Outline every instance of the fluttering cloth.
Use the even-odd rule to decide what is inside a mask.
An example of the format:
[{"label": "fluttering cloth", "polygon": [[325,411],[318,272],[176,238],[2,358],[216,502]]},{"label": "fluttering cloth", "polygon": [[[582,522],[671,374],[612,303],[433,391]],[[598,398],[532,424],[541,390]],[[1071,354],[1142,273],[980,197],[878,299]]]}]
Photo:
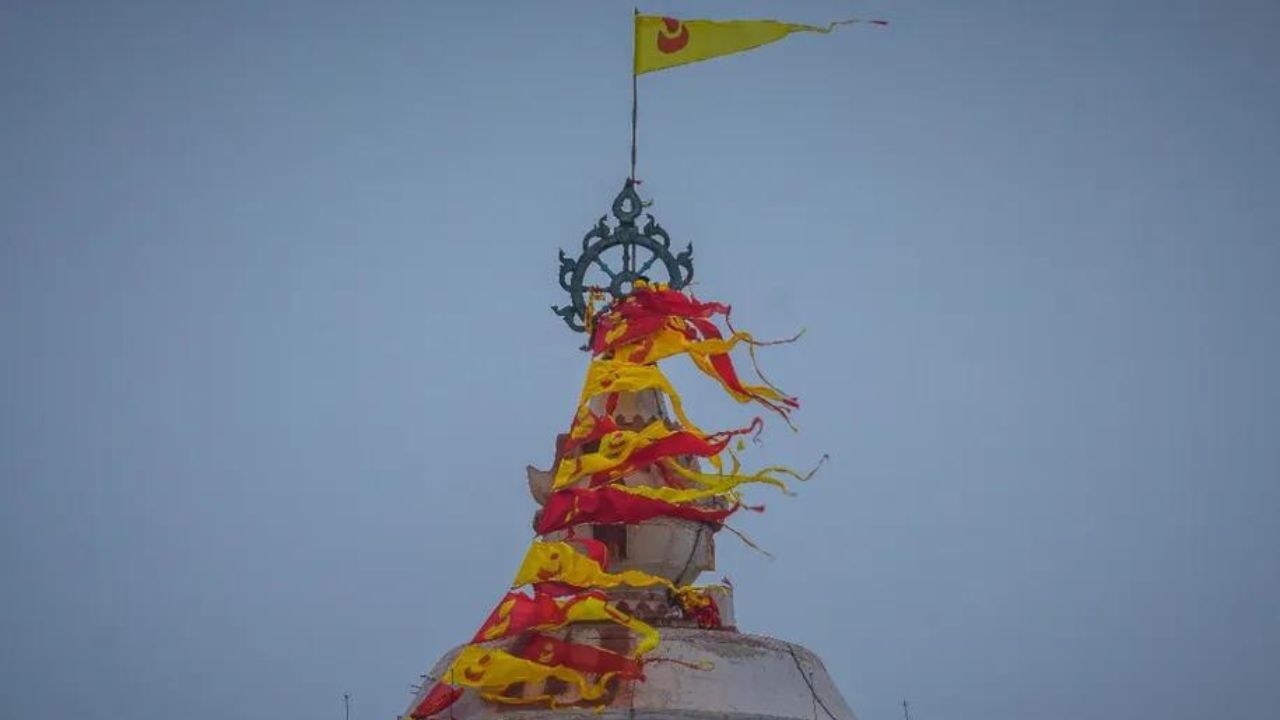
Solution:
[{"label": "fluttering cloth", "polygon": [[[785,467],[770,467],[744,474],[732,443],[744,446],[743,436],[761,431],[760,418],[743,428],[706,434],[688,418],[680,395],[657,366],[659,361],[682,353],[738,402],[756,402],[786,419],[799,403],[761,378],[763,384],[744,384],[730,356],[735,347],[764,345],[745,332],[732,331],[727,338],[713,320],[720,316],[728,326],[729,306],[697,299],[666,287],[637,282],[632,294],[587,317],[592,358],[568,435],[559,449],[552,490],[535,524],[538,534],[568,533],[567,539],[533,541],[506,594],[435,684],[426,689],[407,717],[418,720],[445,712],[470,687],[484,700],[508,704],[548,703],[555,707],[558,696],[538,685],[554,678],[572,690],[573,702],[602,703],[614,678],[642,681],[645,658],[661,641],[655,628],[615,607],[601,591],[617,587],[663,588],[683,614],[703,627],[720,627],[719,608],[708,589],[676,585],[666,578],[635,570],[608,573],[603,543],[574,535],[576,525],[636,524],[664,516],[719,527],[743,505],[739,489],[746,484],[769,484],[788,492],[782,477],[807,478]],[[659,417],[643,427],[620,427],[614,416],[621,393],[660,391],[670,402],[677,424]],[[581,643],[568,642],[545,633],[581,622],[610,622],[627,629],[635,638],[627,654]],[[625,479],[644,471],[649,482],[629,482]],[[714,472],[699,471],[696,460],[706,461]],[[590,405],[602,397],[603,413],[593,411]]]}]

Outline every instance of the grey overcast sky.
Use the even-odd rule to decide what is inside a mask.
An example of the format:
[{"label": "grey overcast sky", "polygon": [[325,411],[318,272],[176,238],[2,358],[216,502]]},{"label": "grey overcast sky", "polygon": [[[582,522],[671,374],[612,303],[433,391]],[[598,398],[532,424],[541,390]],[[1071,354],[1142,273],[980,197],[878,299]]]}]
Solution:
[{"label": "grey overcast sky", "polygon": [[[0,719],[66,716],[169,720],[341,717],[341,692],[353,692],[355,720],[388,720],[408,703],[409,685],[451,645],[465,640],[501,593],[532,534],[523,465],[550,463],[554,436],[567,426],[586,363],[578,342],[553,315],[557,248],[572,249],[618,191],[627,170],[630,2],[66,2],[6,0],[0,8]],[[807,327],[803,342],[766,353],[771,377],[804,400],[798,435],[774,424],[752,461],[804,464],[829,451],[832,463],[794,499],[753,493],[770,508],[737,524],[778,558],[771,562],[724,536],[718,572],[734,579],[742,628],[804,643],[820,655],[863,720],[893,720],[910,697],[914,720],[1275,718],[1280,693],[1280,3],[1243,1],[654,2],[643,10],[689,17],[778,17],[811,24],[854,15],[889,17],[889,29],[856,26],[641,78],[640,176],[654,212],[679,243],[695,241],[700,296],[733,302],[739,324],[774,338]],[[675,362],[670,372],[704,427],[737,425],[751,413]]]}]

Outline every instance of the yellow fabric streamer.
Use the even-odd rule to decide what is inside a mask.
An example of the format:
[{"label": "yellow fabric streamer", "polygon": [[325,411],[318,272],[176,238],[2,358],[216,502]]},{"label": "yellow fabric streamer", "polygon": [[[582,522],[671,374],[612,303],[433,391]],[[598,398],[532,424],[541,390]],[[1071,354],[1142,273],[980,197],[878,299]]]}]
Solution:
[{"label": "yellow fabric streamer", "polygon": [[656,365],[648,364],[637,364],[625,361],[597,359],[590,363],[579,403],[579,407],[585,407],[593,397],[613,392],[637,392],[649,389],[660,390],[670,398],[673,411],[682,426],[686,429],[696,432],[700,432],[697,427],[685,414],[681,398],[669,381]]},{"label": "yellow fabric streamer", "polygon": [[[659,642],[658,632],[651,626],[617,609],[601,598],[590,596],[581,598],[576,598],[556,603],[565,613],[556,621],[529,626],[527,630],[543,631],[556,629],[578,622],[612,622],[631,630],[641,637],[635,655],[637,657],[651,651]],[[485,631],[482,639],[486,641],[497,639],[505,635],[510,627],[510,613],[517,601],[513,599],[509,599],[499,606],[497,613],[500,621]]]},{"label": "yellow fabric streamer", "polygon": [[734,471],[729,473],[703,473],[686,468],[673,461],[662,461],[665,467],[680,476],[702,486],[697,488],[686,488],[614,485],[614,489],[635,495],[677,504],[685,504],[720,496],[731,502],[741,501],[741,496],[735,491],[739,486],[752,483],[773,485],[790,496],[791,492],[786,484],[775,475],[782,474],[803,479],[804,477],[785,467],[770,467],[749,475],[736,473],[736,457]]},{"label": "yellow fabric streamer", "polygon": [[754,483],[771,485],[780,489],[786,494],[792,494],[785,482],[775,476],[781,474],[800,480],[806,479],[806,477],[789,468],[781,466],[770,466],[751,474],[745,475],[740,473],[740,460],[730,452],[732,462],[730,471],[726,473],[705,473],[690,469],[671,461],[664,462],[664,466],[681,477],[694,482],[709,490],[724,492],[732,490],[742,484]]},{"label": "yellow fabric streamer", "polygon": [[577,605],[569,611],[569,623],[596,620],[609,620],[627,628],[638,635],[640,639],[632,656],[638,658],[650,652],[657,647],[660,641],[660,636],[656,629],[644,622],[604,602],[593,598],[579,605],[599,604],[598,613],[595,606],[583,607],[580,611]]},{"label": "yellow fabric streamer", "polygon": [[[696,367],[704,374],[717,381],[726,392],[738,402],[745,403],[760,397],[776,402],[784,402],[789,399],[785,394],[770,386],[742,384],[745,393],[729,386],[713,367],[710,357],[717,355],[728,355],[739,343],[756,344],[756,340],[747,332],[735,332],[728,338],[715,338],[699,340],[690,339],[687,334],[686,322],[679,318],[671,318],[663,329],[642,340],[616,348],[613,353],[615,358],[622,358],[630,362],[649,364],[680,354],[687,354]],[[626,323],[621,323],[611,335],[620,336],[626,329]]]},{"label": "yellow fabric streamer", "polygon": [[540,582],[558,582],[581,588],[610,588],[622,585],[637,587],[660,585],[676,590],[676,586],[665,578],[634,570],[629,570],[619,573],[608,573],[593,559],[581,553],[569,543],[534,541],[531,546],[512,583],[513,588]]},{"label": "yellow fabric streamer", "polygon": [[[691,339],[687,334],[687,322],[681,318],[669,317],[664,328],[640,340],[613,348],[613,356],[630,362],[650,364],[675,355],[692,350],[704,355],[721,354],[729,354],[742,340],[751,340],[751,336],[744,332],[736,332],[728,338],[712,338],[700,340]],[[627,322],[620,322],[605,338],[610,342],[623,335],[628,329]]]},{"label": "yellow fabric streamer", "polygon": [[634,452],[640,448],[673,434],[663,421],[656,420],[640,431],[620,430],[605,434],[600,440],[598,450],[575,457],[562,458],[557,468],[553,484],[553,489],[560,489],[583,477],[606,471],[620,466],[628,460]]},{"label": "yellow fabric streamer", "polygon": [[515,683],[544,681],[551,678],[556,678],[576,688],[581,699],[594,700],[603,696],[606,691],[606,684],[618,673],[605,673],[593,684],[580,673],[562,665],[550,666],[523,659],[501,650],[472,645],[463,649],[451,665],[445,677],[450,684],[466,686],[477,689],[485,699],[510,704],[522,704],[549,701],[554,705],[554,697],[549,695],[526,698],[512,698],[498,694]]}]

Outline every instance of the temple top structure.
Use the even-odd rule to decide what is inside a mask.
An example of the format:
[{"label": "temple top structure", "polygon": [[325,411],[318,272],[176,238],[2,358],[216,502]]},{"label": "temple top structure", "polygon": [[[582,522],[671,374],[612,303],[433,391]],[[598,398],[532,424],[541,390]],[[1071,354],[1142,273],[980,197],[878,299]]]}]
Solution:
[{"label": "temple top structure", "polygon": [[[857,720],[818,659],[801,646],[737,631],[731,583],[694,585],[701,574],[715,569],[714,537],[738,511],[764,509],[745,502],[744,489],[768,486],[789,494],[788,483],[812,476],[778,464],[743,470],[744,437],[757,437],[765,424],[759,415],[738,427],[705,432],[687,414],[680,395],[658,365],[682,357],[733,400],[788,423],[800,402],[771,383],[756,367],[755,348],[794,340],[760,341],[730,325],[728,303],[700,300],[687,291],[694,276],[692,244],[674,253],[670,235],[646,209],[636,182],[639,75],[753,49],[798,32],[829,34],[836,26],[864,22],[856,17],[819,26],[771,20],[689,20],[641,14],[634,11],[630,173],[609,209],[583,237],[580,253],[573,257],[560,250],[558,280],[569,301],[551,308],[573,331],[586,333],[587,373],[567,429],[557,436],[550,469],[528,468],[528,488],[539,507],[532,522],[535,535],[508,588],[468,643],[451,650],[427,675],[402,720],[539,720],[562,717],[631,720]],[[744,377],[732,358],[735,348],[750,349],[755,377]]]},{"label": "temple top structure", "polygon": [[738,631],[733,586],[727,582],[696,585],[702,575],[716,570],[715,538],[737,511],[763,509],[745,503],[744,487],[772,486],[787,493],[788,482],[809,477],[776,464],[748,472],[740,465],[746,437],[758,434],[765,424],[759,416],[740,427],[710,432],[698,428],[659,363],[682,356],[737,403],[750,404],[786,420],[799,403],[760,376],[758,385],[741,376],[730,355],[738,344],[765,345],[728,326],[729,305],[695,298],[686,290],[694,275],[692,245],[673,253],[671,240],[628,179],[610,209],[583,238],[581,251],[574,259],[560,251],[559,282],[570,303],[553,309],[573,331],[589,332],[587,373],[568,428],[557,436],[549,469],[527,468],[528,488],[537,507],[532,523],[535,536],[509,587],[469,642],[454,648],[431,669],[403,717],[407,720],[538,720],[565,717],[617,720],[857,720],[817,657],[799,645]]}]

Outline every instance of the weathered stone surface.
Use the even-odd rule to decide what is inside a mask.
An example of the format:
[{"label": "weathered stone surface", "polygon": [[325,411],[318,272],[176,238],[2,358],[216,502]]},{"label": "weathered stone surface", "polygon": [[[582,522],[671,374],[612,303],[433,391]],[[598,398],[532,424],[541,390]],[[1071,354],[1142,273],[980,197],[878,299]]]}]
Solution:
[{"label": "weathered stone surface", "polygon": [[[819,659],[805,648],[772,638],[728,631],[670,628],[663,628],[663,641],[645,668],[646,681],[621,681],[604,708],[564,706],[554,709],[541,705],[503,705],[486,702],[469,693],[452,708],[453,717],[474,720],[500,717],[523,720],[547,718],[684,718],[691,720],[718,718],[790,718],[808,720],[857,720]],[[607,642],[608,629],[580,629],[569,638],[575,641]],[[438,663],[429,677],[434,680],[447,670],[457,648]],[[665,660],[674,660],[697,665],[709,664],[707,669],[697,669]],[[541,694],[543,687],[523,689],[527,696]]]},{"label": "weathered stone surface", "polygon": [[527,465],[526,472],[530,493],[533,498],[540,506],[545,504],[551,492],[553,477],[551,472],[541,470],[531,465]]},{"label": "weathered stone surface", "polygon": [[[620,544],[613,538],[610,560],[606,569],[612,572],[635,570],[657,575],[682,585],[694,582],[702,572],[715,570],[713,529],[703,524],[674,518],[659,518],[642,523],[621,528],[626,541]],[[664,396],[656,390],[617,393],[617,405],[612,416],[620,426],[638,429],[657,419],[668,420]],[[555,464],[545,471],[530,465],[526,469],[530,493],[536,502],[543,504],[551,491]],[[623,485],[660,487],[666,484],[658,471],[646,468],[628,474],[618,481]],[[603,413],[605,408],[604,396],[597,396],[589,402],[593,412]],[[564,531],[547,535],[547,540],[563,540],[569,535]],[[577,534],[593,538],[594,528],[584,525]],[[714,500],[701,503],[713,507],[724,507],[724,502]],[[697,463],[691,458],[685,465],[697,469]]]}]

